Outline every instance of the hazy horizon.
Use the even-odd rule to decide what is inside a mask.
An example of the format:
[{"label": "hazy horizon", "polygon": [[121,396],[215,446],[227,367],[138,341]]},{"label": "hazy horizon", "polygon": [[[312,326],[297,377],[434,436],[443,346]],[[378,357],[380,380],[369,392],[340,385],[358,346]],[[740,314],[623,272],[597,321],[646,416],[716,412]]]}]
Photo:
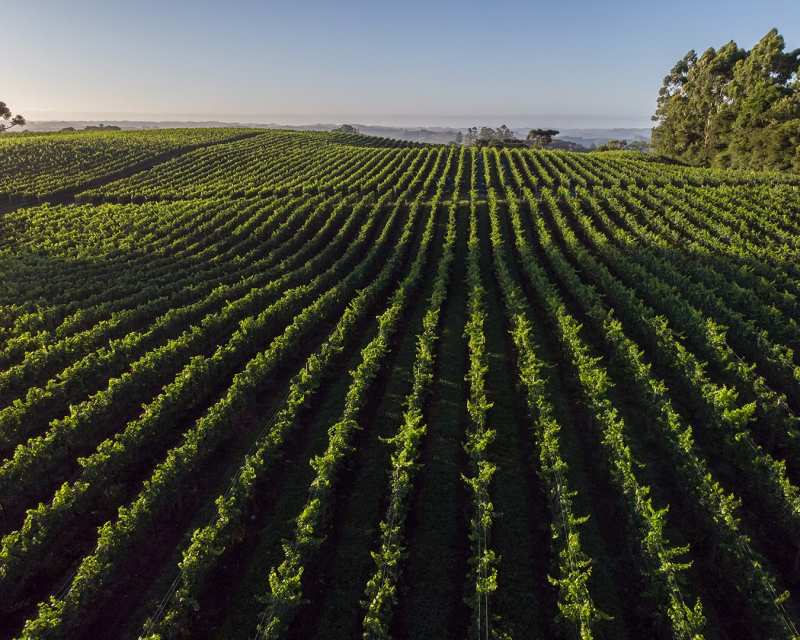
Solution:
[{"label": "hazy horizon", "polygon": [[520,128],[537,126],[576,129],[650,128],[651,124],[648,119],[638,121],[634,118],[618,117],[603,118],[589,114],[559,115],[467,114],[446,115],[378,114],[256,114],[172,113],[100,112],[46,112],[34,111],[26,114],[30,122],[44,123],[49,121],[60,122],[64,121],[120,122],[208,122],[291,125],[304,126],[319,124],[335,124],[348,123],[368,126],[405,127],[412,128],[423,127],[441,127],[464,128],[472,126],[494,126],[505,124],[513,128]]}]

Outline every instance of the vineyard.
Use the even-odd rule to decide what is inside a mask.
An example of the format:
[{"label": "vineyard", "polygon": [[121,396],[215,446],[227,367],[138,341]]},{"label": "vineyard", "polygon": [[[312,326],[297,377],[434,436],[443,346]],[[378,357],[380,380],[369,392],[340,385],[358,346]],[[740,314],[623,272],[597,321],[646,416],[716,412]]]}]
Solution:
[{"label": "vineyard", "polygon": [[423,145],[353,134],[231,129],[0,136],[0,253],[0,637],[32,639],[388,639],[799,639],[800,615],[800,176],[687,167],[632,152],[593,153]]}]

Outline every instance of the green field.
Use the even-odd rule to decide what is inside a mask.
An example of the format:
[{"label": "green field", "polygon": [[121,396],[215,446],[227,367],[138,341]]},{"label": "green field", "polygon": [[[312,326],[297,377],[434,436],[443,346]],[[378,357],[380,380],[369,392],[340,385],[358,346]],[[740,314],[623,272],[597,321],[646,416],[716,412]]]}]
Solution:
[{"label": "green field", "polygon": [[352,134],[230,129],[0,136],[0,279],[0,638],[253,638],[776,639],[798,638],[800,607],[800,175],[691,168],[633,152],[589,153],[422,145]]}]

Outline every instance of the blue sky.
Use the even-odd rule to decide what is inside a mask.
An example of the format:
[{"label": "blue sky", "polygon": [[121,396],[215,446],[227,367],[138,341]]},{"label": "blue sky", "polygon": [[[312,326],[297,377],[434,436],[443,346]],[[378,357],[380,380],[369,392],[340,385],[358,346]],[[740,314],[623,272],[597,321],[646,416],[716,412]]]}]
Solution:
[{"label": "blue sky", "polygon": [[447,2],[406,0],[402,2],[217,1],[33,1],[5,3],[0,31],[5,63],[0,99],[32,118],[208,118],[290,122],[341,121],[395,124],[497,124],[502,120],[512,126],[647,126],[662,77],[687,50],[718,46],[731,39],[748,48],[774,25],[782,32],[790,48],[800,47],[800,0],[591,1],[587,0]]}]

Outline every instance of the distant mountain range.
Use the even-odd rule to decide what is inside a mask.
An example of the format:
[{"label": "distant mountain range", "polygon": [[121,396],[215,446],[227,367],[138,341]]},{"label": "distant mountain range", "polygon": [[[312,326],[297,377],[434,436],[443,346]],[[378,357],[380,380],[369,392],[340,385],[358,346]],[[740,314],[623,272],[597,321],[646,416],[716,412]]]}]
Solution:
[{"label": "distant mountain range", "polygon": [[[90,121],[29,121],[25,129],[34,132],[50,132],[68,128],[81,129],[103,125],[113,125],[125,130],[134,130],[168,128],[209,127],[230,127],[234,126],[264,128],[327,131],[336,128],[340,124],[324,123],[301,125],[288,125],[276,123],[235,123],[215,121],[103,121]],[[459,132],[465,133],[466,128],[436,126],[428,127],[406,127],[380,126],[352,123],[362,134],[420,142],[435,143],[451,143]],[[560,129],[558,140],[588,148],[601,145],[612,139],[649,142],[651,130],[646,128],[590,128],[584,129]],[[527,128],[513,128],[516,135],[522,139],[527,135]]]},{"label": "distant mountain range", "polygon": [[585,147],[590,147],[599,146],[613,139],[619,140],[650,142],[651,134],[651,129],[647,128],[614,128],[610,129],[567,129],[561,130],[558,139],[575,143]]}]

